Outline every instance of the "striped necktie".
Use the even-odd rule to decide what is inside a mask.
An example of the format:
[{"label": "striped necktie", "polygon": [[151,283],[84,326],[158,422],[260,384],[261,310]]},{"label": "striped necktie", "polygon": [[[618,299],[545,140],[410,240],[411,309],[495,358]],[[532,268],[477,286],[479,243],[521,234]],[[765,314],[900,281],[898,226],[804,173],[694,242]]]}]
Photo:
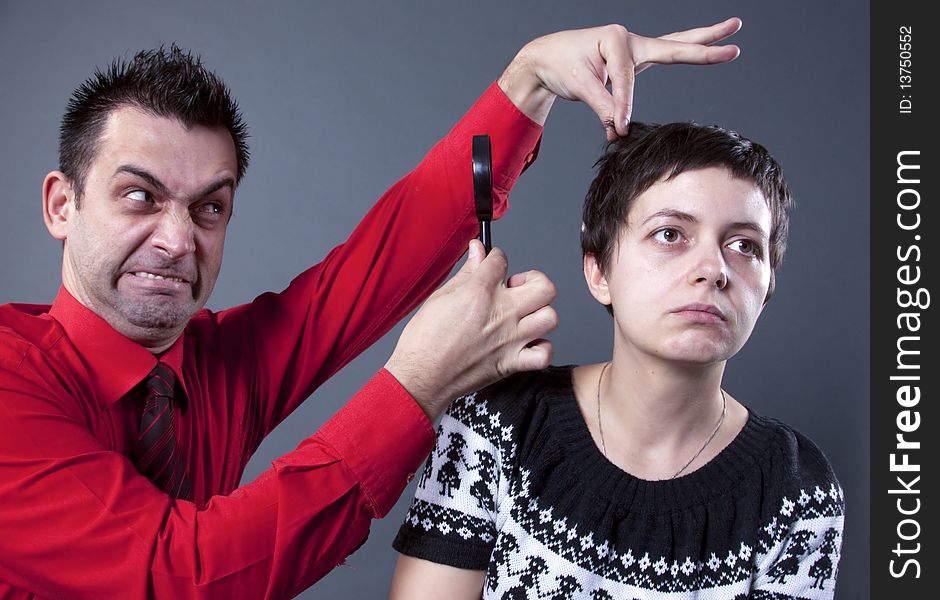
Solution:
[{"label": "striped necktie", "polygon": [[172,371],[166,364],[159,362],[145,380],[144,405],[141,415],[139,431],[132,450],[132,457],[137,470],[172,497],[187,500],[192,500],[192,488],[177,446],[173,418],[173,400],[175,381],[175,376]]}]

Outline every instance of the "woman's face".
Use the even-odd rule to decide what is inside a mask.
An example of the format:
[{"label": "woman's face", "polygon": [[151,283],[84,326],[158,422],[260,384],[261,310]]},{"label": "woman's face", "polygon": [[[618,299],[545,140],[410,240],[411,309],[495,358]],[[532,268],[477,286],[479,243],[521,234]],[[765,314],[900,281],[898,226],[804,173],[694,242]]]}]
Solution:
[{"label": "woman's face", "polygon": [[605,276],[590,255],[585,260],[585,274],[593,295],[602,303],[613,305],[615,325],[615,348],[677,362],[707,364],[727,360],[741,348],[749,336],[762,309],[770,281],[769,244],[771,217],[765,197],[751,181],[734,178],[726,168],[714,167],[686,172],[655,184],[634,200]]}]

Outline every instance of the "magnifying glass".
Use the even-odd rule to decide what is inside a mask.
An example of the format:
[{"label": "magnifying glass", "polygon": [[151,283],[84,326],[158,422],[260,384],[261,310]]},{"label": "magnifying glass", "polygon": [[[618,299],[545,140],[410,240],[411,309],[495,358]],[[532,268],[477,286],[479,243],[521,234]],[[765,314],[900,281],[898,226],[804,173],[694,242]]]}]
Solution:
[{"label": "magnifying glass", "polygon": [[480,227],[479,237],[488,255],[492,247],[491,224],[493,212],[492,159],[490,139],[489,135],[477,135],[472,138],[472,164],[475,207]]}]

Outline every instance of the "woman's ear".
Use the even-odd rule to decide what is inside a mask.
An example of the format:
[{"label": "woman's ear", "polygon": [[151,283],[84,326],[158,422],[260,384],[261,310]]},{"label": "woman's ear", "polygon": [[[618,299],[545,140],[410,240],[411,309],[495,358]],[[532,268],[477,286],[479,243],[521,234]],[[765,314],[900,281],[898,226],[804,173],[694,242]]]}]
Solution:
[{"label": "woman's ear", "polygon": [[600,265],[593,254],[585,254],[583,260],[583,266],[584,276],[591,295],[602,305],[609,306],[611,302],[608,283]]},{"label": "woman's ear", "polygon": [[68,235],[68,222],[76,210],[75,193],[70,179],[60,171],[51,171],[44,179],[42,190],[42,205],[44,222],[50,234],[58,240],[65,240]]}]

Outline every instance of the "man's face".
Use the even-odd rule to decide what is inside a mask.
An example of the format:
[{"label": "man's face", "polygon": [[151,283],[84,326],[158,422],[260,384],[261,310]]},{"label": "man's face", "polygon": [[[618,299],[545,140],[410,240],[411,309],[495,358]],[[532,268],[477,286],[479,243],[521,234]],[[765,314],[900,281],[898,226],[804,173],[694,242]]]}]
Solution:
[{"label": "man's face", "polygon": [[236,172],[236,155],[232,139],[228,131],[197,126],[189,130],[175,119],[154,116],[126,106],[112,112],[87,175],[79,209],[72,211],[68,220],[62,279],[71,293],[121,333],[149,347],[164,345],[178,336],[194,313],[204,306],[216,282],[222,259],[226,228],[232,209]]},{"label": "man's face", "polygon": [[620,350],[683,363],[706,364],[727,360],[745,344],[763,307],[771,276],[768,240],[772,218],[763,194],[751,181],[734,178],[725,168],[709,168],[685,172],[667,181],[659,181],[634,200],[606,276],[608,299],[614,310],[616,337]]}]

